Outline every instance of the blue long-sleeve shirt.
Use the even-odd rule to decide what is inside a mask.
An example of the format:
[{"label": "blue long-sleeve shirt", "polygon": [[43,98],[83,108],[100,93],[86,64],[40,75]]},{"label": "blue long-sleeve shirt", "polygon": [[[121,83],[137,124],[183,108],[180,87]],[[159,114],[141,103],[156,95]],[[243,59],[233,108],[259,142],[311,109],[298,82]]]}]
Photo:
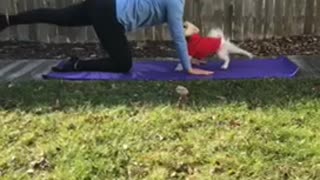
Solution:
[{"label": "blue long-sleeve shirt", "polygon": [[171,36],[173,39],[176,49],[177,49],[179,58],[185,70],[191,70],[191,63],[189,59],[187,45],[186,40],[184,34],[183,22],[184,8],[185,0],[116,0],[116,5],[117,17],[118,21],[122,24],[127,31],[133,31],[139,28],[148,27],[165,23],[168,23]]}]

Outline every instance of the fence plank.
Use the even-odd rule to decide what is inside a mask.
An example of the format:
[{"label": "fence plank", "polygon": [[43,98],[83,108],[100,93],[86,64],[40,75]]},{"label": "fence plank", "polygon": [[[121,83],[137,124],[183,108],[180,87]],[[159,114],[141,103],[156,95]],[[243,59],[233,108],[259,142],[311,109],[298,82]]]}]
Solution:
[{"label": "fence plank", "polygon": [[298,26],[299,26],[299,33],[304,33],[304,28],[306,9],[305,11],[306,7],[306,1],[297,0],[296,4],[297,3],[296,11],[298,11],[299,17],[299,24],[295,24]]},{"label": "fence plank", "polygon": [[243,5],[244,3],[243,10],[243,15],[242,19],[243,25],[243,39],[248,38],[252,38],[254,33],[254,27],[258,25],[254,24],[254,18],[255,14],[254,9],[255,11],[256,5],[255,0],[244,0]]},{"label": "fence plank", "polygon": [[234,10],[235,8],[234,14],[235,12],[234,17],[235,15],[234,20],[233,33],[233,37],[236,37],[241,40],[244,38],[243,35],[243,23],[242,19],[243,13],[244,1],[235,0],[234,3]]},{"label": "fence plank", "polygon": [[[265,7],[265,0],[261,0],[263,1],[260,3],[256,3],[258,2],[254,0],[250,2],[253,3],[254,6],[252,7],[253,9],[253,11],[255,11],[252,17],[252,21],[251,28],[252,26],[252,31],[249,38],[251,39],[254,38],[254,35],[257,34],[257,36],[259,39],[263,37],[263,28],[264,16],[263,11]],[[250,24],[249,25],[250,27]]]},{"label": "fence plank", "polygon": [[[28,33],[29,33],[29,29],[28,25],[23,25],[16,27],[17,29],[17,39],[22,40],[29,40]],[[25,0],[19,0],[15,2],[16,9],[18,9],[13,13],[22,12],[20,11],[25,11],[27,7],[26,2]]]},{"label": "fence plank", "polygon": [[320,34],[320,19],[319,21],[320,13],[320,0],[317,0],[316,3],[316,18],[315,16],[316,21],[315,25],[316,25],[315,29],[315,33],[318,34]]},{"label": "fence plank", "polygon": [[304,25],[305,23],[304,29],[304,33],[307,34],[311,34],[312,30],[313,13],[313,0],[306,0],[306,7],[305,12],[306,12],[305,16],[305,20]]},{"label": "fence plank", "polygon": [[232,21],[233,19],[233,13],[234,9],[233,5],[230,0],[225,0],[224,3],[224,11],[223,15],[224,14],[223,18],[224,26],[224,30],[226,34],[228,37],[232,37],[232,33],[233,25]]}]

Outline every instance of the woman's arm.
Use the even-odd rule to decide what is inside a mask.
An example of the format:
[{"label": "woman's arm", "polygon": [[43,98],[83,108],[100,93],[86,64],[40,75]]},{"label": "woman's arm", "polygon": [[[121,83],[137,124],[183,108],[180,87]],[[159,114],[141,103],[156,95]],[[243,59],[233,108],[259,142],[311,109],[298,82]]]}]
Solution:
[{"label": "woman's arm", "polygon": [[179,58],[184,69],[185,70],[189,72],[191,74],[204,75],[208,75],[213,74],[213,72],[201,70],[199,69],[193,69],[191,65],[191,61],[189,58],[187,44],[184,33],[183,23],[184,7],[185,0],[167,0],[167,19],[171,35],[175,44],[176,50],[177,48]]},{"label": "woman's arm", "polygon": [[167,17],[170,33],[172,37],[175,44],[175,46],[178,52],[178,55],[184,69],[185,70],[189,71],[191,68],[191,64],[188,53],[187,44],[184,33],[183,23],[184,5],[184,0],[167,0]]}]

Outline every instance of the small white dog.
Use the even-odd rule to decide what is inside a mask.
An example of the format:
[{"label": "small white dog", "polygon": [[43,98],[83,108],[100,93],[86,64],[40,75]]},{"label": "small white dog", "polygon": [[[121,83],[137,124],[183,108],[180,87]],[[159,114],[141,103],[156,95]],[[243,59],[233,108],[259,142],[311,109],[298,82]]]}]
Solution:
[{"label": "small white dog", "polygon": [[[237,54],[244,55],[250,58],[253,58],[253,54],[247,51],[240,48],[231,42],[225,36],[222,30],[213,28],[210,31],[206,37],[201,37],[199,34],[199,28],[187,21],[184,22],[185,34],[187,40],[188,46],[189,56],[192,63],[198,65],[202,63],[206,63],[207,62],[206,58],[216,55],[225,63],[220,67],[223,69],[228,69],[230,61],[230,54]],[[182,66],[180,62],[176,68],[177,71],[182,71]]]}]

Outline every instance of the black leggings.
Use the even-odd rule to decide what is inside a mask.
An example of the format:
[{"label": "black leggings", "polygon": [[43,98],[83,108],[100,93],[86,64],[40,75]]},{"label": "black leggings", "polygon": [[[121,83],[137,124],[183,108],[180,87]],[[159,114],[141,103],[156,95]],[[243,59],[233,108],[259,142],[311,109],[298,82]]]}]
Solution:
[{"label": "black leggings", "polygon": [[132,55],[127,38],[126,37],[124,27],[116,20],[116,13],[115,0],[86,0],[86,1],[60,9],[46,8],[42,8],[24,12],[15,15],[9,16],[9,21],[10,25],[41,23],[55,24],[61,26],[87,26],[92,25],[103,48],[107,51],[110,56],[109,58],[95,59],[87,61],[79,61],[77,65],[77,70],[88,71],[124,72],[128,72],[132,66]]}]

